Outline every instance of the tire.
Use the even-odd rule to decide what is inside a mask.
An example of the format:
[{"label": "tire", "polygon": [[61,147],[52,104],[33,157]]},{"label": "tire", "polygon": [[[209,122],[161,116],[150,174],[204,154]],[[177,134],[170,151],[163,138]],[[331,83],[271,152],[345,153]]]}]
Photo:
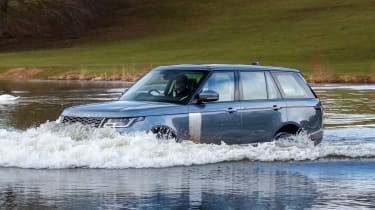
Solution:
[{"label": "tire", "polygon": [[273,141],[277,141],[281,139],[288,139],[292,137],[294,135],[288,132],[280,132],[278,133],[277,133],[273,139]]},{"label": "tire", "polygon": [[287,132],[280,132],[276,134],[273,140],[274,141],[276,146],[281,147],[289,147],[291,143],[291,142],[295,141],[291,138],[295,135]]},{"label": "tire", "polygon": [[168,127],[162,126],[163,127],[158,127],[154,128],[151,130],[154,135],[155,135],[157,139],[161,140],[165,140],[169,141],[172,140],[178,142],[179,142],[177,136],[173,130]]},{"label": "tire", "polygon": [[[283,147],[288,146],[288,144],[292,143],[292,146],[294,141],[295,145],[303,145],[303,142],[298,142],[298,140],[296,140],[295,136],[299,133],[295,134],[287,132],[280,132],[278,133],[277,133],[273,139],[273,140],[277,146]],[[315,146],[319,144],[321,142],[317,141],[314,141],[310,138],[308,139],[312,141],[310,142],[314,144],[314,146]],[[310,143],[306,144],[309,145],[309,144]]]}]

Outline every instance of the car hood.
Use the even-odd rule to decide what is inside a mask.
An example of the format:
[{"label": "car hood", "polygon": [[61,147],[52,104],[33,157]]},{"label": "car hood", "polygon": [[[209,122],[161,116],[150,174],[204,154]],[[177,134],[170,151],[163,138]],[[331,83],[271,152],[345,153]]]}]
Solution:
[{"label": "car hood", "polygon": [[148,116],[157,115],[178,114],[187,113],[187,109],[186,105],[173,104],[169,103],[156,102],[140,101],[114,101],[116,102],[111,102],[91,104],[85,105],[75,106],[65,109],[62,114],[64,116],[90,117],[129,117]]}]

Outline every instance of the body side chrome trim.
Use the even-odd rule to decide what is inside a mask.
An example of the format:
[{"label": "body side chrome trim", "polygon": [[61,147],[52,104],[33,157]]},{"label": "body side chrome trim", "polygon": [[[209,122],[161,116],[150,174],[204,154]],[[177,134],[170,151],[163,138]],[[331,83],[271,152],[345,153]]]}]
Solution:
[{"label": "body side chrome trim", "polygon": [[201,124],[202,120],[201,113],[189,113],[189,136],[190,140],[191,140],[195,143],[200,143],[201,133]]}]

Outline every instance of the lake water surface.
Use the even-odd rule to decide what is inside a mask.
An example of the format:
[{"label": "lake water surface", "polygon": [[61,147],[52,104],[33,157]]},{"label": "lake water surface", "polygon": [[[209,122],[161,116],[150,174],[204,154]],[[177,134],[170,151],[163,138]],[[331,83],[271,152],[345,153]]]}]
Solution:
[{"label": "lake water surface", "polygon": [[295,142],[290,142],[280,145],[269,143],[260,144],[256,147],[250,146],[194,144],[188,141],[180,144],[155,140],[153,136],[140,133],[121,136],[109,128],[97,130],[82,126],[61,126],[54,122],[65,107],[81,104],[116,100],[124,88],[131,84],[120,82],[96,82],[40,81],[18,82],[0,81],[0,209],[53,209],[57,208],[62,209],[371,209],[375,207],[375,85],[346,85],[334,84],[314,85],[313,88],[322,100],[325,113],[325,132],[323,142],[314,148],[304,136],[297,137]]}]

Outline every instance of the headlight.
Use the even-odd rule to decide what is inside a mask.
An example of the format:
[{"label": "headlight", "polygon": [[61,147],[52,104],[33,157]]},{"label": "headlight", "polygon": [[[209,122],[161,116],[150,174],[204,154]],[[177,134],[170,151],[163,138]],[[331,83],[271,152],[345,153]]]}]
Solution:
[{"label": "headlight", "polygon": [[135,122],[144,120],[144,117],[137,117],[135,118],[111,118],[107,119],[103,125],[103,127],[120,128],[126,128],[130,126]]}]

